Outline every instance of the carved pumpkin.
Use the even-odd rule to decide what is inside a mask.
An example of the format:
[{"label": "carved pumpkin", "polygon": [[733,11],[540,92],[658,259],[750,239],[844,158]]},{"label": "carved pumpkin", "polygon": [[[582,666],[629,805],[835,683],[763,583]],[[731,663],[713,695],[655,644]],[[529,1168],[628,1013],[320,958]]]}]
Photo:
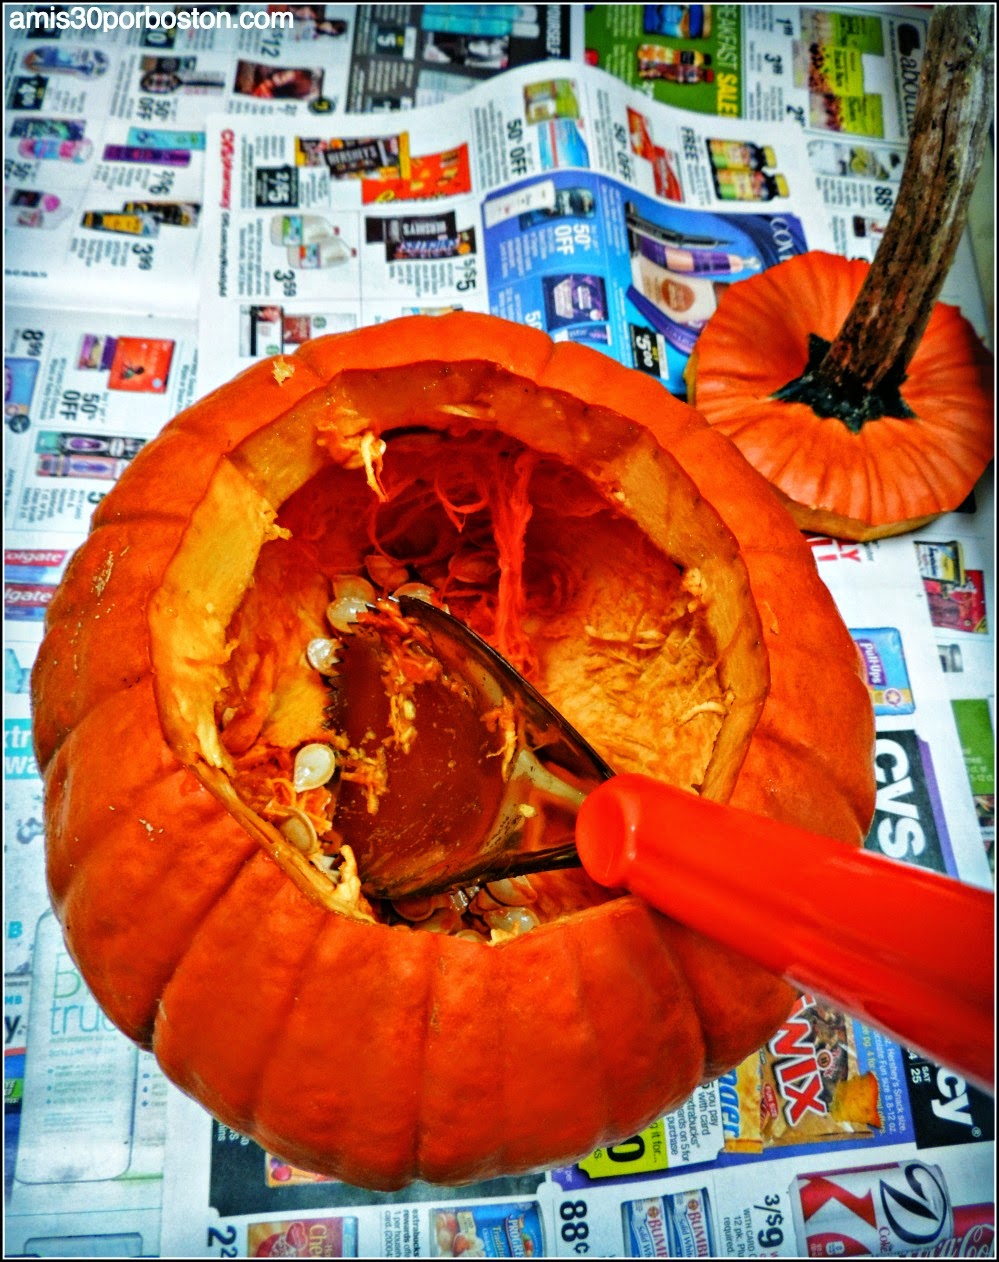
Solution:
[{"label": "carved pumpkin", "polygon": [[[310,645],[325,635],[332,588],[357,575],[381,592],[405,580],[431,583],[467,621],[515,659],[618,770],[639,770],[857,844],[873,812],[873,717],[852,644],[802,539],[766,485],[729,443],[656,383],[596,353],[489,316],[412,317],[306,344],[293,357],[258,364],[178,417],[140,454],[100,506],[53,602],[33,678],[34,740],[45,776],[48,882],[70,951],[99,1002],[127,1035],[155,1052],[166,1074],[219,1118],[293,1164],[385,1190],[418,1178],[450,1184],[563,1163],[636,1132],[758,1047],[785,1018],[794,997],[785,983],[654,912],[636,897],[597,889],[581,871],[543,874],[517,897],[466,913],[373,905],[302,852],[289,820],[315,823],[329,803],[289,784],[291,752],[329,737],[330,682],[310,661]],[[344,785],[362,822],[363,778]],[[392,828],[367,816],[379,844],[392,845]],[[453,787],[475,806],[477,785]]]},{"label": "carved pumpkin", "polygon": [[908,532],[961,505],[994,454],[993,360],[956,307],[936,302],[960,241],[992,121],[994,6],[937,5],[929,28],[910,143],[894,209],[872,265],[813,250],[729,288],[699,339],[685,373],[690,401],[770,481],[802,530],[863,541]]}]

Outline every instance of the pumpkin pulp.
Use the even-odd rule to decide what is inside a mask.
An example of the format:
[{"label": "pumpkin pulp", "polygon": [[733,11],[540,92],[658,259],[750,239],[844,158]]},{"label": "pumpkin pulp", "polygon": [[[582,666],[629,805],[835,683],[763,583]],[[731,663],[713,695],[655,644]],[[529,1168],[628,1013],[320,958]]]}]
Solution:
[{"label": "pumpkin pulp", "polygon": [[[674,489],[663,498],[686,514],[679,557],[635,521],[627,496],[615,480],[581,475],[558,450],[582,430],[605,445],[608,466],[638,435],[626,420],[526,383],[499,368],[475,363],[339,376],[321,403],[291,413],[232,454],[218,474],[227,496],[207,496],[215,511],[242,525],[242,554],[220,570],[220,591],[205,602],[215,621],[189,627],[179,668],[176,618],[158,635],[165,729],[194,756],[204,779],[301,887],[331,908],[359,918],[457,933],[492,942],[612,898],[579,871],[548,873],[461,896],[394,904],[364,898],[359,883],[384,851],[403,844],[413,820],[429,810],[455,836],[495,812],[505,773],[503,719],[445,687],[400,626],[372,637],[329,624],[335,593],[354,582],[377,599],[408,583],[423,584],[523,672],[618,771],[642,771],[699,792],[737,770],[744,712],[759,704],[767,686],[756,658],[718,648],[732,642],[731,605],[723,622],[712,573],[739,574],[713,509],[688,492],[686,475],[660,458],[658,476]],[[525,844],[532,848],[568,839],[573,817],[544,800],[525,802]],[[298,783],[296,755],[319,746],[333,750],[337,773],[321,783]],[[527,407],[550,409],[553,441],[547,452],[517,436],[517,418]],[[200,536],[196,524],[158,600],[161,615],[189,562],[219,541]],[[196,698],[170,687],[198,662],[212,667]],[[285,477],[274,470],[294,449],[280,438],[304,429],[314,435]],[[342,662],[318,670],[309,653],[318,642],[342,653]],[[286,493],[279,504],[258,496],[263,472]],[[746,586],[737,622],[755,619]]]}]

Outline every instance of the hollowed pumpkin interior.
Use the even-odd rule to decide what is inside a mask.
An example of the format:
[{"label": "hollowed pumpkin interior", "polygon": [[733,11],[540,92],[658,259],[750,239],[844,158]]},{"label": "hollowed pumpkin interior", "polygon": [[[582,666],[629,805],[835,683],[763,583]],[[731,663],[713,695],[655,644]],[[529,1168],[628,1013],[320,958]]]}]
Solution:
[{"label": "hollowed pumpkin interior", "polygon": [[[338,853],[345,838],[363,875],[382,849],[393,845],[429,794],[453,806],[454,829],[469,815],[493,810],[501,776],[500,737],[480,717],[429,686],[409,690],[416,741],[405,751],[391,735],[389,691],[374,667],[361,685],[344,670],[320,673],[306,656],[309,643],[333,635],[326,613],[337,583],[349,575],[363,578],[379,596],[414,581],[434,588],[451,609],[512,661],[618,771],[640,771],[718,798],[729,794],[768,687],[757,614],[737,542],[676,461],[633,421],[475,361],[341,375],[224,458],[153,603],[151,621],[160,703],[169,740],[306,893],[345,914],[497,939],[609,898],[580,872],[548,874],[495,899],[486,890],[468,910],[445,900],[414,907],[367,901]],[[303,746],[332,744],[343,775],[331,785],[295,789],[294,759]],[[478,743],[496,755],[474,776],[456,746]],[[564,831],[572,824],[554,812],[545,826]],[[312,835],[312,854],[295,831],[303,827]]]}]

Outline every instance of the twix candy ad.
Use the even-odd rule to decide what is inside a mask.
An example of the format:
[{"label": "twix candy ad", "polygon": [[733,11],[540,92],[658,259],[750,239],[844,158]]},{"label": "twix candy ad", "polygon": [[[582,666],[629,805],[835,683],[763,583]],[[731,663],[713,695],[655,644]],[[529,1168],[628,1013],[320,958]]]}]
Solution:
[{"label": "twix candy ad", "polygon": [[884,1126],[879,1107],[880,1086],[874,1071],[860,1072],[851,1019],[810,995],[802,995],[780,1029],[761,1050],[741,1064],[728,1088],[738,1104],[738,1125],[725,1120],[726,1151],[758,1153],[772,1147],[872,1137]]}]

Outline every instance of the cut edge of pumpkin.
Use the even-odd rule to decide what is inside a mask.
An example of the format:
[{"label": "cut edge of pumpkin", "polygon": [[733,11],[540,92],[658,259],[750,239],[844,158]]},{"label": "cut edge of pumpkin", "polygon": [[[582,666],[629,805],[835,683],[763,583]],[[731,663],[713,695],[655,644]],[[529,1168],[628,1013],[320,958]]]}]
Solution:
[{"label": "cut edge of pumpkin", "polygon": [[[383,445],[363,442],[366,434],[379,438],[404,425],[393,395],[367,373],[345,371],[251,435],[220,460],[151,605],[150,628],[157,689],[166,734],[173,748],[303,892],[330,910],[364,915],[363,900],[353,906],[279,831],[242,802],[232,783],[233,762],[220,740],[214,708],[234,645],[227,639],[230,622],[252,580],[262,547],[283,534],[276,521],[281,505],[329,462],[362,469],[373,495],[379,495],[379,464]],[[586,475],[612,510],[633,521],[670,562],[684,570],[701,569],[710,595],[704,607],[726,676],[735,672],[728,711],[715,734],[702,789],[710,796],[725,797],[734,783],[769,687],[766,654],[758,652],[762,636],[747,574],[734,537],[683,470],[649,432],[625,415],[593,406],[553,389],[541,389],[510,370],[484,361],[434,362],[414,366],[453,381],[467,368],[471,384],[484,378],[491,387],[488,418],[476,413],[476,398],[444,401],[434,410],[421,401],[422,425],[441,431],[486,423],[538,450],[537,418],[524,401],[545,406],[550,412],[540,449],[567,463],[583,449],[597,467]],[[372,388],[391,401],[376,417],[363,401]],[[350,388],[363,384],[355,407],[349,405]],[[200,586],[198,609],[185,604]],[[212,574],[212,590],[204,591],[204,575]],[[410,376],[414,368],[385,371]]]}]

